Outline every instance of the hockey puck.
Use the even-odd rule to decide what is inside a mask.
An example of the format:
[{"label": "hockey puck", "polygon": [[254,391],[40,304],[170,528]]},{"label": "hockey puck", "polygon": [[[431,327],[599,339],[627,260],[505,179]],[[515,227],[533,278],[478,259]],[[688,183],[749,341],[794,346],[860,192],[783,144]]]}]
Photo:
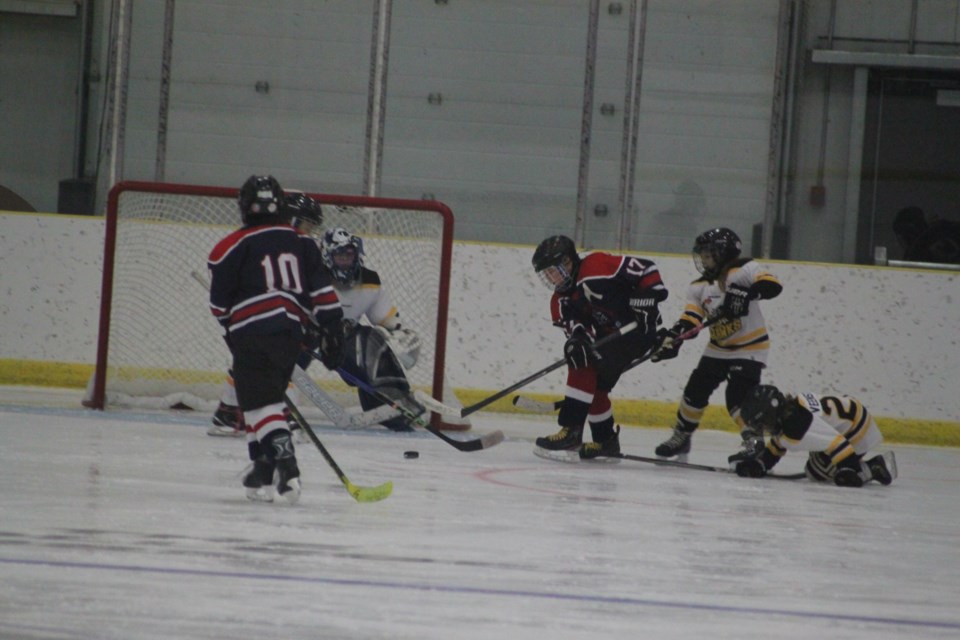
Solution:
[{"label": "hockey puck", "polygon": [[404,455],[404,458],[409,459],[415,459],[419,457],[419,452],[417,451],[405,451],[403,455]]}]

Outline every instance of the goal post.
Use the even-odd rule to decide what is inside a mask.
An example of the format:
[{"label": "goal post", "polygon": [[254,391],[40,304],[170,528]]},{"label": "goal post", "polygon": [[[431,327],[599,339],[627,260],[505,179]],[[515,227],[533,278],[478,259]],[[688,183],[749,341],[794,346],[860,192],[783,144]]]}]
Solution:
[{"label": "goal post", "polygon": [[[84,401],[85,406],[102,409],[109,405],[210,410],[216,406],[231,359],[221,328],[209,311],[208,294],[192,277],[192,272],[206,273],[207,256],[217,242],[241,225],[236,188],[131,181],[116,184],[108,194],[96,365]],[[309,193],[321,206],[324,221],[316,233],[339,226],[363,238],[366,265],[377,271],[405,326],[417,332],[423,342],[417,364],[406,371],[411,385],[443,401],[456,401],[444,375],[454,216],[442,202]],[[358,406],[355,391],[318,363],[308,368],[308,373],[339,402],[349,408]],[[435,427],[467,429],[470,423],[452,424],[433,415]]]}]

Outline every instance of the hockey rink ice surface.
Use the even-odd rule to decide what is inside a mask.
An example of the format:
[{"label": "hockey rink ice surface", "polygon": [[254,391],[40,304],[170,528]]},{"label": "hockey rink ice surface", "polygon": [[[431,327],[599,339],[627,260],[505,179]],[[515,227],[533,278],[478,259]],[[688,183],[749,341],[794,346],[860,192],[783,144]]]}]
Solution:
[{"label": "hockey rink ice surface", "polygon": [[[297,447],[305,488],[298,506],[247,502],[238,479],[247,461],[242,441],[206,436],[207,416],[115,410],[102,412],[21,400],[17,391],[0,400],[0,470],[0,639],[237,639],[256,638],[552,640],[568,638],[845,639],[960,638],[960,450],[893,445],[901,475],[892,486],[845,489],[797,480],[746,480],[732,475],[630,462],[566,464],[532,456],[533,438],[556,430],[551,418],[479,414],[472,434],[502,429],[507,441],[489,450],[464,454],[429,433],[396,434],[381,430],[347,431],[318,426],[318,434],[353,484],[373,486],[392,479],[395,491],[385,502],[355,503],[311,443]],[[719,466],[737,447],[735,434],[705,431],[696,435],[690,461]],[[623,452],[647,457],[668,430],[629,428],[621,434]],[[777,470],[798,471],[803,460],[792,453]],[[419,450],[419,459],[403,459],[404,450]]]}]

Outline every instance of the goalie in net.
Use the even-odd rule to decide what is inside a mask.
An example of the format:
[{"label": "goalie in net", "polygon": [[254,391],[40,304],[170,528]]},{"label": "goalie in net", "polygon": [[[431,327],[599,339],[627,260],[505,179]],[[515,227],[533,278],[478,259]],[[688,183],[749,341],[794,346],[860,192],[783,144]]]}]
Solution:
[{"label": "goalie in net", "polygon": [[[344,361],[341,366],[350,374],[368,383],[393,401],[401,404],[415,415],[423,414],[425,408],[413,398],[405,370],[416,365],[421,346],[420,337],[412,330],[402,326],[399,313],[382,283],[378,273],[364,265],[363,239],[342,228],[333,228],[324,233],[320,245],[324,265],[329,272],[344,310],[345,330]],[[242,415],[238,408],[232,376],[228,376],[208,434],[215,436],[242,436],[245,430]],[[296,230],[308,235],[323,223],[321,207],[307,195],[300,193],[290,193],[285,198],[286,213]],[[408,418],[398,415],[379,423],[392,431],[411,431],[412,427]],[[360,389],[356,389],[361,406],[365,412],[383,406],[385,402]],[[298,363],[305,370],[311,362],[310,353],[303,353]],[[296,422],[290,419],[291,429],[297,430]]]}]

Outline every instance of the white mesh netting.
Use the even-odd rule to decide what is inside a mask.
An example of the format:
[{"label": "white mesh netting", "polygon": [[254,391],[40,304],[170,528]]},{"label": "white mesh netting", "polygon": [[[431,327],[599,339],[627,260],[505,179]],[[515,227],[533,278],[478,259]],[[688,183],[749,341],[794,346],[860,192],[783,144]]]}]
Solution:
[{"label": "white mesh netting", "polygon": [[[167,407],[180,404],[200,410],[215,407],[231,359],[219,326],[209,311],[207,290],[190,275],[195,271],[207,278],[206,259],[216,243],[241,224],[234,191],[209,189],[202,195],[188,192],[198,188],[143,184],[117,190],[113,282],[103,404]],[[314,194],[325,214],[321,230],[340,226],[363,238],[367,265],[376,270],[399,311],[404,325],[416,331],[423,341],[418,363],[407,372],[412,386],[432,393],[436,368],[442,372],[442,358],[438,358],[438,324],[444,251],[444,216],[439,210],[388,208],[391,201],[357,198],[364,206],[349,204],[350,198]],[[307,372],[340,403],[349,407],[357,405],[355,393],[317,362]]]}]

